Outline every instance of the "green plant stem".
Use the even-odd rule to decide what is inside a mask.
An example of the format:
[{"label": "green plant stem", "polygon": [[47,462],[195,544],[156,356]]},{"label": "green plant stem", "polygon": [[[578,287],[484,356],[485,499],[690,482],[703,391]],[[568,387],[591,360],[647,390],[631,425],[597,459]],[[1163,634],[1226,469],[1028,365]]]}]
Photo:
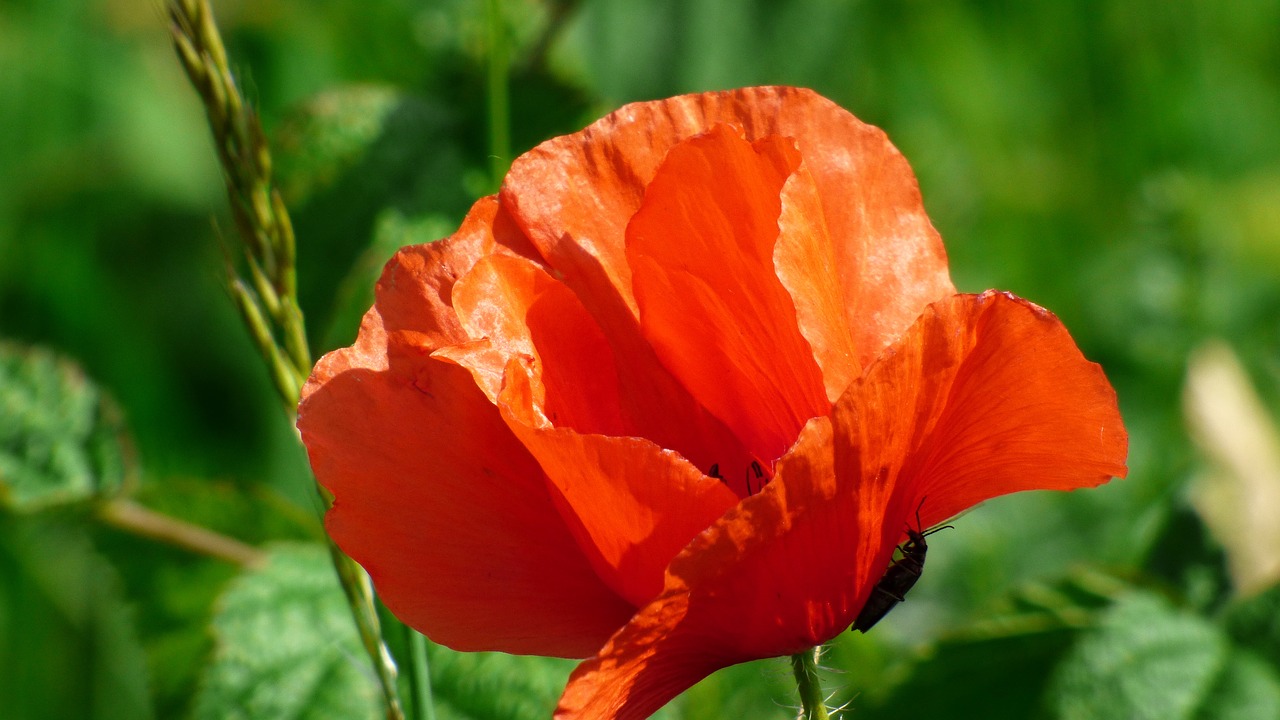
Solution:
[{"label": "green plant stem", "polygon": [[509,73],[505,27],[501,9],[501,0],[487,0],[487,32],[488,54],[487,81],[489,140],[489,150],[492,180],[496,188],[500,184],[510,164]]},{"label": "green plant stem", "polygon": [[820,648],[813,649],[791,656],[791,662],[802,705],[802,720],[829,720],[829,715],[825,703],[817,670],[817,658]]},{"label": "green plant stem", "polygon": [[116,499],[105,502],[98,507],[98,516],[104,523],[139,536],[218,559],[250,567],[260,567],[265,563],[265,554],[251,546],[203,527],[149,509],[130,500]]},{"label": "green plant stem", "polygon": [[[304,321],[296,296],[296,242],[288,212],[273,181],[271,153],[257,115],[242,97],[229,67],[224,46],[207,0],[171,0],[168,7],[171,34],[177,55],[204,104],[222,168],[229,202],[241,245],[238,253],[227,252],[228,289],[253,341],[262,356],[287,413],[292,417],[311,366]],[[330,554],[360,637],[377,676],[388,720],[404,720],[403,706],[398,695],[396,666],[384,642],[368,575],[326,536]],[[317,482],[315,488],[326,509],[333,499]],[[248,280],[236,267],[245,267]]]},{"label": "green plant stem", "polygon": [[380,622],[375,608],[372,588],[367,575],[360,566],[344,553],[330,539],[328,546],[331,558],[357,627],[363,645],[373,664],[382,694],[388,720],[406,720],[396,685],[396,666],[384,641]]},{"label": "green plant stem", "polygon": [[409,677],[413,702],[414,720],[435,720],[434,708],[427,652],[427,639],[415,630],[405,626],[410,656]]}]

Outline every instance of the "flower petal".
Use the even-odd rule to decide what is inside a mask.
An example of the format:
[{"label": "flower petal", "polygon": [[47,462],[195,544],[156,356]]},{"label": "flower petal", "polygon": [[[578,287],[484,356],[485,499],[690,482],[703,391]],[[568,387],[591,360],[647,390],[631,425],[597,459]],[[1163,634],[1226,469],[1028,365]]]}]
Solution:
[{"label": "flower petal", "polygon": [[[619,361],[620,396],[630,433],[679,451],[702,469],[718,463],[735,484],[753,456],[662,367],[641,334],[625,248],[625,229],[670,148],[721,123],[736,124],[751,142],[772,135],[795,138],[817,189],[829,233],[836,245],[834,268],[845,293],[846,317],[861,366],[908,327],[927,303],[953,293],[941,241],[924,212],[915,178],[906,162],[879,129],[862,123],[842,108],[811,91],[789,87],[760,87],[705,93],[625,106],[578,133],[548,141],[515,160],[501,191],[502,204],[564,282],[574,291],[605,333]],[[824,365],[828,349],[844,352],[840,341],[814,344],[830,388],[844,380]],[[801,315],[801,330],[813,342],[820,326]],[[796,282],[787,286],[798,295]]]},{"label": "flower petal", "polygon": [[538,252],[499,205],[496,195],[479,199],[472,207],[457,232],[445,240],[402,248],[387,265],[378,283],[378,307],[382,325],[396,340],[394,346],[432,349],[466,340],[451,305],[450,297],[454,283],[469,271],[477,260],[491,254],[511,255],[538,260]]},{"label": "flower petal", "polygon": [[689,617],[689,594],[678,590],[668,592],[646,607],[609,641],[600,655],[579,665],[571,675],[554,715],[555,720],[594,720],[602,717],[617,720],[642,720],[649,717],[681,693],[718,669],[740,662],[732,652],[724,652],[713,644],[720,638],[700,636],[694,623]]},{"label": "flower petal", "polygon": [[887,492],[863,492],[849,477],[839,478],[832,460],[832,423],[824,417],[811,420],[780,464],[776,478],[761,493],[747,499],[690,544],[673,562],[663,594],[636,614],[595,657],[581,664],[571,677],[555,717],[562,720],[603,717],[644,718],[713,671],[732,664],[804,651],[835,636],[850,624],[893,553],[893,540],[881,540]]},{"label": "flower petal", "polygon": [[[403,345],[393,349],[376,307],[367,315],[356,345],[323,357],[305,388],[297,422],[318,480],[336,496],[325,522],[335,542],[368,570],[382,597],[396,615],[441,643],[460,650],[489,650],[575,657],[591,655],[634,610],[600,581],[561,520],[538,465],[507,428],[499,414],[465,370]],[[383,285],[378,304],[396,289]]]},{"label": "flower petal", "polygon": [[851,623],[881,576],[922,498],[928,498],[920,514],[927,527],[989,497],[1022,489],[1084,487],[1122,474],[1126,442],[1111,390],[1098,367],[1084,360],[1059,322],[1046,311],[1010,295],[989,293],[979,296],[958,296],[932,305],[906,336],[841,397],[831,417],[810,420],[763,492],[745,500],[697,538],[673,560],[662,596],[639,611],[597,656],[578,666],[562,698],[557,718],[644,718],[715,669],[747,660],[795,653],[831,639]]},{"label": "flower petal", "polygon": [[828,400],[833,403],[860,373],[862,361],[845,312],[859,286],[842,283],[836,260],[839,253],[827,228],[824,213],[814,180],[806,165],[802,163],[785,182],[781,194],[781,209],[778,221],[778,236],[773,252],[773,261],[778,279],[789,294],[794,304],[799,331],[807,342],[820,369]]},{"label": "flower petal", "polygon": [[885,354],[838,402],[832,416],[835,429],[837,466],[859,468],[864,477],[886,475],[905,487],[890,515],[911,514],[922,500],[921,521],[927,528],[987,499],[1020,490],[1045,489],[1065,490],[1095,486],[1126,474],[1127,439],[1113,391],[1099,367],[1084,358],[1057,317],[1042,308],[1006,293],[988,292],[981,295],[958,295],[930,306],[901,342]]},{"label": "flower petal", "polygon": [[[950,280],[945,250],[925,211],[916,178],[906,160],[879,129],[861,123],[847,113],[815,116],[806,134],[797,134],[802,154],[817,186],[828,231],[835,244],[837,270],[844,295],[846,316],[863,367],[869,364],[914,322],[927,304],[948,297],[956,291]],[[827,134],[848,139],[832,147],[825,143]]]},{"label": "flower petal", "polygon": [[664,569],[678,551],[736,502],[736,496],[720,482],[707,477],[676,453],[641,438],[621,437],[614,356],[598,328],[570,290],[533,263],[519,258],[494,256],[480,260],[453,288],[453,302],[467,335],[481,340],[440,349],[433,354],[464,365],[498,402],[509,426],[538,462],[558,492],[552,494],[567,526],[601,578],[620,595],[638,607],[648,602],[661,590]]},{"label": "flower petal", "polygon": [[777,277],[773,257],[782,187],[800,159],[788,140],[774,136],[750,145],[725,124],[674,147],[646,191],[645,200],[627,229],[627,251],[643,332],[663,363],[703,406],[725,423],[755,456],[769,461],[782,456],[808,418],[826,414],[830,407],[812,351],[798,328],[792,299]]},{"label": "flower petal", "polygon": [[437,351],[436,356],[449,357],[470,369],[488,396],[496,401],[507,364],[514,358],[529,358],[535,367],[536,407],[553,424],[585,432],[618,435],[626,432],[619,411],[618,384],[615,358],[602,332],[571,291],[532,261],[512,256],[495,255],[482,259],[453,287],[452,303],[468,336],[476,340],[488,340]]},{"label": "flower petal", "polygon": [[533,406],[533,393],[528,374],[519,362],[512,361],[500,403],[506,423],[537,460],[558,492],[553,497],[573,535],[601,578],[620,595],[639,608],[652,600],[662,590],[664,571],[672,559],[694,536],[705,529],[737,502],[737,496],[719,481],[705,476],[680,455],[641,438],[585,434],[547,424]]},{"label": "flower petal", "polygon": [[[624,229],[644,198],[644,191],[672,146],[725,122],[740,126],[751,142],[773,135],[794,138],[817,187],[830,236],[837,240],[836,268],[847,295],[847,319],[864,365],[910,325],[926,304],[954,293],[941,240],[925,213],[915,177],[907,163],[881,130],[861,122],[841,107],[807,89],[772,86],[688,95],[624,106],[580,132],[548,141],[515,160],[502,188],[502,201],[542,255],[558,269],[608,333],[634,324],[638,313],[624,251]],[[615,349],[627,346],[611,336]]]}]

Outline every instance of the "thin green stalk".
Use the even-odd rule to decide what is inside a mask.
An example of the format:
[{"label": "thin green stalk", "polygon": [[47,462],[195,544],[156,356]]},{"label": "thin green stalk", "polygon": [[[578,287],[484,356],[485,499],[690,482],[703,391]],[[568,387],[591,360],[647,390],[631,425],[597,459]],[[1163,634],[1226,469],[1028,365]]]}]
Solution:
[{"label": "thin green stalk", "polygon": [[796,679],[802,706],[801,720],[829,720],[829,716],[822,691],[817,669],[817,660],[820,648],[813,649],[791,656],[791,661],[794,675]]},{"label": "thin green stalk", "polygon": [[409,676],[413,703],[414,720],[435,720],[434,706],[427,653],[427,639],[417,631],[405,626],[410,655]]},{"label": "thin green stalk", "polygon": [[208,529],[147,508],[130,500],[117,498],[106,502],[98,507],[98,517],[104,522],[114,527],[145,538],[211,557],[249,567],[262,567],[265,563],[265,553],[230,537],[225,536]]},{"label": "thin green stalk", "polygon": [[[286,410],[292,417],[311,365],[303,317],[296,296],[296,243],[288,212],[273,182],[271,154],[257,115],[242,98],[228,64],[224,45],[206,0],[171,0],[168,7],[171,35],[180,61],[204,104],[222,168],[230,206],[240,240],[240,262],[228,251],[228,290],[266,365]],[[368,575],[326,536],[333,564],[364,647],[378,679],[388,720],[405,720],[396,682],[397,669],[384,641]],[[317,482],[315,487],[326,508],[333,499]]]},{"label": "thin green stalk", "polygon": [[501,8],[501,0],[487,0],[487,30],[488,52],[487,83],[489,139],[489,150],[492,177],[495,187],[500,184],[510,163],[509,70],[507,39]]},{"label": "thin green stalk", "polygon": [[363,645],[373,663],[383,697],[388,720],[406,720],[396,684],[396,666],[384,641],[379,618],[376,611],[372,588],[368,576],[359,565],[346,555],[330,539],[328,546],[333,564],[337,573]]}]

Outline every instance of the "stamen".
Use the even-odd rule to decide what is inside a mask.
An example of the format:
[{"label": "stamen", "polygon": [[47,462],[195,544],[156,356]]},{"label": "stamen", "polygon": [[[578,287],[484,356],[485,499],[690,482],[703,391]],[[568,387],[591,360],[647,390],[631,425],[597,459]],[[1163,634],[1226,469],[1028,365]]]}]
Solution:
[{"label": "stamen", "polygon": [[[763,489],[765,482],[763,482],[764,476],[762,467],[758,461],[753,460],[750,465],[750,469],[746,476],[746,487],[749,496]],[[762,481],[757,489],[753,491],[751,481],[751,473],[754,473],[756,479]]]},{"label": "stamen", "polygon": [[727,486],[727,483],[724,478],[720,473],[719,467],[718,463],[713,463],[710,468],[708,472],[708,476],[719,480]]}]

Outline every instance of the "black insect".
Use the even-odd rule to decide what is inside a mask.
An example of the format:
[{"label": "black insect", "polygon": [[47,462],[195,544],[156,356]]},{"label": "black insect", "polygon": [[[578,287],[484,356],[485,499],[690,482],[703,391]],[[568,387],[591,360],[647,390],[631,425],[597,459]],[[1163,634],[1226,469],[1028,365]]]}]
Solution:
[{"label": "black insect", "polygon": [[[866,633],[899,603],[904,601],[906,593],[913,587],[922,574],[928,548],[925,538],[934,533],[954,526],[945,525],[925,531],[907,528],[908,541],[898,548],[902,556],[892,563],[875,587],[850,628]],[[917,508],[917,528],[920,527],[919,508]]]}]

